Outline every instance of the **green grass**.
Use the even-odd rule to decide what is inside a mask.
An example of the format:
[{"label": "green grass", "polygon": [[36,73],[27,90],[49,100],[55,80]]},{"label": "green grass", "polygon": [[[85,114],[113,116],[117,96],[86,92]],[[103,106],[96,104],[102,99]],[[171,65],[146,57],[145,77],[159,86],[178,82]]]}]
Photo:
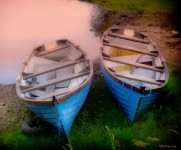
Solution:
[{"label": "green grass", "polygon": [[179,78],[179,74],[171,73],[169,82],[167,88],[169,90],[176,94],[176,98],[174,102],[169,105],[164,105],[164,100],[160,103],[156,103],[151,107],[142,113],[138,116],[133,124],[130,123],[125,115],[119,106],[116,102],[112,97],[105,86],[104,81],[101,80],[98,84],[91,87],[91,90],[85,104],[81,110],[72,127],[69,139],[69,141],[67,141],[63,138],[59,141],[56,133],[53,129],[52,134],[48,135],[34,136],[27,136],[22,133],[20,127],[12,128],[6,130],[1,133],[0,138],[0,147],[8,149],[28,149],[41,150],[49,148],[58,149],[109,149],[107,150],[116,149],[159,149],[159,145],[174,145],[179,146],[179,142],[178,142],[181,138],[181,133],[180,129],[181,123],[180,119],[181,115],[181,111],[180,95],[179,97],[181,79]]},{"label": "green grass", "polygon": [[[86,1],[91,2],[96,4],[102,8],[106,10],[108,10],[113,13],[106,16],[105,23],[106,21],[108,25],[109,23],[114,21],[110,21],[116,14],[121,13],[125,13],[136,14],[134,13],[141,14],[138,18],[134,18],[136,23],[138,24],[149,25],[158,25],[167,26],[171,24],[179,24],[180,20],[179,10],[178,5],[180,5],[178,0],[80,0],[82,1]],[[99,33],[99,28],[98,31]]]},{"label": "green grass", "polygon": [[47,148],[51,149],[58,149],[59,147],[59,145],[57,135],[53,134],[53,136],[49,135],[49,136],[42,135],[38,136],[29,136],[22,134],[21,128],[15,128],[13,129],[8,129],[1,134],[0,137],[0,145],[1,149],[24,150],[24,149],[31,150],[38,150]]},{"label": "green grass", "polygon": [[154,0],[150,1],[146,0],[80,0],[82,1],[86,1],[95,3],[101,7],[104,7],[102,8],[107,9],[113,11],[125,11],[129,12],[136,11],[142,11],[151,13],[160,12],[167,12],[172,10],[174,5],[174,2],[171,0]]}]

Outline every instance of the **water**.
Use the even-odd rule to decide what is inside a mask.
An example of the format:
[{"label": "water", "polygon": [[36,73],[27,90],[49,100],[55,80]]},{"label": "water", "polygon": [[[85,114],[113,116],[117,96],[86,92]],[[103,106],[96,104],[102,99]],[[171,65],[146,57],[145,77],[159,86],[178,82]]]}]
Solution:
[{"label": "water", "polygon": [[98,57],[99,49],[99,37],[96,37],[94,33],[91,30],[91,21],[92,17],[97,9],[96,7],[90,4],[77,1],[78,0],[13,0],[1,0],[0,3],[0,84],[6,84],[15,83],[16,77],[16,72],[20,72],[22,63],[24,62],[32,50],[36,47],[46,42],[55,40],[57,39],[66,38],[79,45],[85,51],[86,51],[90,58],[91,59]]}]

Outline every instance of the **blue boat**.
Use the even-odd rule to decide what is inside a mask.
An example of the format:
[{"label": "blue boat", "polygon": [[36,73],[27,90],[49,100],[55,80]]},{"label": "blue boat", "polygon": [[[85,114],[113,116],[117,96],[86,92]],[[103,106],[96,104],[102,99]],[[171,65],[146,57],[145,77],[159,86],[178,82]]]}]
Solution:
[{"label": "blue boat", "polygon": [[167,66],[164,59],[156,45],[149,37],[144,34],[129,29],[125,29],[118,26],[114,26],[105,31],[101,39],[101,51],[100,60],[101,70],[103,74],[104,79],[108,88],[112,94],[115,99],[116,99],[131,122],[133,122],[137,114],[148,108],[158,97],[162,89],[164,88],[168,81],[169,76]]},{"label": "blue boat", "polygon": [[86,54],[77,46],[71,42],[65,39],[61,39],[63,40],[58,40],[44,44],[33,50],[26,62],[25,62],[20,75],[17,77],[16,88],[17,93],[21,100],[26,104],[29,109],[42,119],[46,121],[51,125],[57,128],[59,135],[64,134],[68,137],[73,123],[80,110],[84,103],[88,94],[90,87],[93,73],[93,69],[92,62],[88,59]]}]

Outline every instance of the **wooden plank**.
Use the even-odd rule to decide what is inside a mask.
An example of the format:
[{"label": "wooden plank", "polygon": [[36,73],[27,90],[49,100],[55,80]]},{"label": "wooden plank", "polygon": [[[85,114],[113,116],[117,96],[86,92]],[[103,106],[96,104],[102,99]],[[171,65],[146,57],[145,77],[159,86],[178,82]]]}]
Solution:
[{"label": "wooden plank", "polygon": [[[48,50],[46,50],[42,52],[40,52],[40,54],[35,55],[37,56],[39,56],[37,57],[49,54],[60,50],[63,49],[70,47],[70,45],[65,45],[63,46],[59,46],[55,48]],[[38,51],[37,50],[37,52],[38,52]]]},{"label": "wooden plank", "polygon": [[69,93],[78,88],[79,88],[79,86],[76,86],[72,87],[60,90],[57,91],[52,93],[46,94],[42,96],[35,98],[35,100],[43,100],[49,98],[53,98],[51,97],[56,96]]},{"label": "wooden plank", "polygon": [[103,52],[102,51],[102,56],[105,57],[111,58],[111,57]]},{"label": "wooden plank", "polygon": [[163,73],[164,71],[164,70],[156,68],[155,67],[142,64],[137,63],[133,63],[126,61],[120,60],[114,59],[116,58],[111,58],[103,57],[104,60],[110,61],[114,62],[128,65],[132,66],[146,69],[151,70],[158,72],[159,72]]},{"label": "wooden plank", "polygon": [[63,68],[76,64],[80,63],[84,61],[86,61],[86,59],[83,59],[75,61],[70,61],[56,65],[52,66],[53,67],[48,67],[48,68],[41,71],[38,71],[38,72],[23,76],[23,79],[27,79],[33,77],[43,74],[45,74],[45,73],[53,71],[59,69]]},{"label": "wooden plank", "polygon": [[108,36],[115,37],[115,38],[119,38],[129,40],[137,42],[140,42],[145,44],[149,44],[150,42],[145,40],[133,37],[129,37],[121,34],[113,33],[108,33]]},{"label": "wooden plank", "polygon": [[157,66],[154,68],[160,69],[164,69],[166,67],[164,66]]},{"label": "wooden plank", "polygon": [[78,73],[68,75],[61,77],[60,77],[56,79],[50,80],[45,83],[32,85],[34,87],[31,87],[21,91],[23,93],[29,92],[35,90],[46,87],[52,85],[56,84],[57,83],[63,82],[69,80],[79,77],[86,75],[90,73],[90,71],[84,71],[86,72],[82,72],[77,74]]},{"label": "wooden plank", "polygon": [[154,53],[150,52],[147,52],[141,49],[132,47],[130,46],[125,46],[121,45],[108,42],[103,42],[104,45],[108,46],[122,49],[126,50],[140,53],[152,56],[157,57],[158,55]]},{"label": "wooden plank", "polygon": [[[145,64],[151,66],[152,66],[153,62],[151,61],[143,61],[145,62],[140,62],[141,64]],[[156,68],[156,67],[155,66],[155,68]],[[159,67],[159,69],[160,69],[160,68]]]},{"label": "wooden plank", "polygon": [[114,75],[116,75],[116,76],[125,78],[138,81],[151,84],[161,86],[163,83],[158,82],[155,80],[148,78],[143,77],[143,78],[140,76],[135,75],[131,74],[126,74],[116,73],[115,71]]},{"label": "wooden plank", "polygon": [[32,74],[34,73],[30,73],[22,72],[22,76],[27,76]]},{"label": "wooden plank", "polygon": [[20,88],[23,89],[31,88],[33,86],[29,85],[19,85]]}]

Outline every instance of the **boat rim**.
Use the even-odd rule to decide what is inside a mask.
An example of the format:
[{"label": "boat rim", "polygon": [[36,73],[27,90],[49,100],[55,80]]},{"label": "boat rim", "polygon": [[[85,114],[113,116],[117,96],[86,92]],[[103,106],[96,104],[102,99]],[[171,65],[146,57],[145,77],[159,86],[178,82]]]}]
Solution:
[{"label": "boat rim", "polygon": [[[102,67],[104,67],[107,73],[117,82],[121,84],[127,88],[144,95],[148,95],[150,93],[150,89],[145,89],[143,94],[140,88],[139,88],[131,84],[127,83],[126,83],[120,79],[109,70],[106,66],[104,62],[103,54],[102,51],[103,53],[103,48],[104,46],[103,41],[106,36],[108,36],[110,30],[113,29],[129,29],[127,28],[123,28],[118,26],[114,26],[109,28],[103,33],[103,34],[100,40],[101,41],[100,52],[101,53],[100,56],[100,62],[102,63]],[[157,93],[161,89],[168,83],[169,75],[168,69],[164,58],[160,52],[160,51],[157,46],[155,42],[153,42],[151,38],[147,35],[143,33],[139,32],[135,32],[135,30],[133,31],[136,33],[138,33],[145,37],[149,40],[150,44],[151,44],[157,49],[158,53],[158,57],[160,57],[163,63],[165,68],[164,67],[166,76],[165,82],[162,85],[155,89],[153,89],[152,88],[151,93]]]},{"label": "boat rim", "polygon": [[[64,101],[74,95],[74,94],[79,92],[85,87],[89,84],[91,83],[91,81],[93,74],[93,67],[92,62],[88,57],[86,53],[77,45],[76,45],[72,42],[66,39],[59,39],[61,40],[56,40],[54,41],[58,41],[62,40],[61,41],[65,40],[71,43],[72,45],[83,53],[85,57],[85,61],[87,61],[89,65],[89,72],[88,76],[89,75],[86,80],[87,81],[85,81],[80,85],[76,87],[78,88],[73,89],[72,92],[70,92],[66,94],[62,97],[58,99],[56,99],[56,103],[60,103]],[[53,97],[55,96],[52,96],[52,100],[38,100],[27,98],[22,96],[20,86],[20,80],[23,78],[22,75],[18,75],[20,76],[17,76],[16,83],[16,92],[17,94],[23,102],[24,102],[31,105],[54,105],[55,102]],[[26,65],[30,59],[35,53],[36,48],[35,48],[28,57],[27,59],[28,60],[24,62],[21,71],[22,72],[26,66]],[[55,97],[58,95],[57,93]],[[40,47],[39,45],[38,47]]]}]

